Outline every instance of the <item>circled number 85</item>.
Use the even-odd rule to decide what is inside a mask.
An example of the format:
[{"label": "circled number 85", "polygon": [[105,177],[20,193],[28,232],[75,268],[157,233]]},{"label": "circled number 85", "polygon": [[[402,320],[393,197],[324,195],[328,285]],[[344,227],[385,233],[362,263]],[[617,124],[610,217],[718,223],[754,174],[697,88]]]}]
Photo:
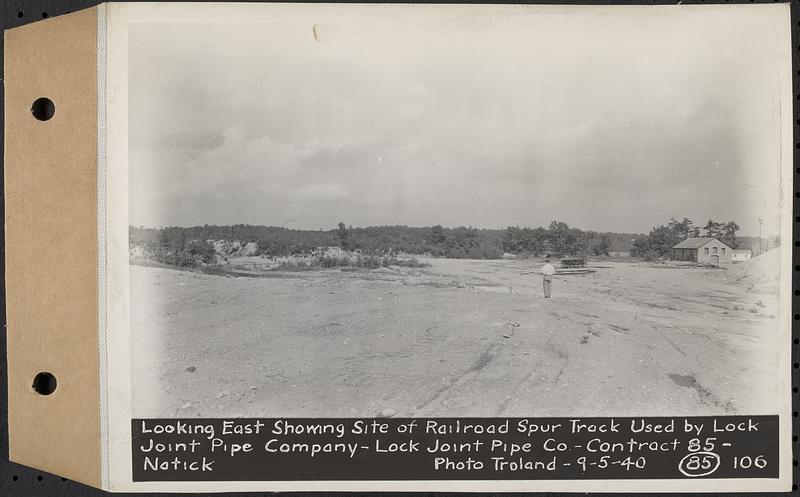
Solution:
[{"label": "circled number 85", "polygon": [[717,454],[710,452],[695,452],[686,455],[679,463],[678,468],[682,474],[688,477],[696,477],[707,476],[715,472],[718,468],[720,464],[720,458]]}]

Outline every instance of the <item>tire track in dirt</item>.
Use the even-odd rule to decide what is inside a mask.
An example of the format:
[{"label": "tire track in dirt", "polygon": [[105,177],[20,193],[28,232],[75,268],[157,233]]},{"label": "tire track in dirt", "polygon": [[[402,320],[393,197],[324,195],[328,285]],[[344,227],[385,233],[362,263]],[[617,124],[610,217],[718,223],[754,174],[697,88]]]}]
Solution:
[{"label": "tire track in dirt", "polygon": [[[538,353],[530,367],[509,390],[508,395],[498,404],[493,413],[494,416],[502,416],[513,400],[517,404],[525,399],[531,396],[519,393],[525,389],[529,395],[531,389],[539,391],[547,385],[558,388],[559,383],[572,358],[571,354],[567,352],[559,345],[553,341],[553,337],[551,334],[543,343],[534,339],[526,344],[531,353]],[[522,349],[523,344],[517,344],[517,350]],[[536,377],[544,372],[540,380]],[[566,319],[563,315],[556,319]]]},{"label": "tire track in dirt", "polygon": [[490,346],[480,354],[476,360],[465,370],[460,374],[452,378],[444,385],[433,392],[422,403],[415,407],[415,412],[425,409],[434,404],[439,404],[447,397],[449,393],[455,386],[468,381],[470,376],[476,376],[491,362],[495,355],[495,351],[502,343],[495,343]]},{"label": "tire track in dirt", "polygon": [[568,363],[570,358],[570,354],[564,351],[558,347],[553,344],[549,339],[545,344],[546,349],[556,356],[562,363],[559,369],[552,382],[555,385],[557,385]]},{"label": "tire track in dirt", "polygon": [[675,350],[685,357],[688,357],[688,354],[672,340],[668,338],[666,334],[662,332],[658,325],[650,321],[642,320],[642,321],[650,326],[656,333],[659,336],[669,345]]}]

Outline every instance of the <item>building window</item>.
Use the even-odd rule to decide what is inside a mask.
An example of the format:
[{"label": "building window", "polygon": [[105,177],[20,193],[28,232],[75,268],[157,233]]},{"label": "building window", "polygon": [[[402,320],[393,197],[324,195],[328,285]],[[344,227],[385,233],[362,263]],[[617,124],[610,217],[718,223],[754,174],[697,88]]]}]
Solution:
[{"label": "building window", "polygon": [[707,256],[709,253],[709,248],[707,247],[704,248],[704,252]]},{"label": "building window", "polygon": [[721,253],[724,254],[726,253],[726,249],[724,248],[725,247],[721,248]]},{"label": "building window", "polygon": [[718,250],[718,247],[713,247],[713,253],[716,254],[717,254]]}]

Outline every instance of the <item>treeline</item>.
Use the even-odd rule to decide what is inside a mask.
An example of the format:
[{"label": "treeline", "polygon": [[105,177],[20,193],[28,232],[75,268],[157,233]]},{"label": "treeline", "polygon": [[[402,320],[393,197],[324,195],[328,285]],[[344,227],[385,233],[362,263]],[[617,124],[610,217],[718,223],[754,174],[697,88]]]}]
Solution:
[{"label": "treeline", "polygon": [[345,227],[344,223],[340,223],[334,234],[334,244],[346,250],[358,250],[368,253],[393,253],[402,252],[412,254],[429,254],[436,257],[480,259],[496,259],[502,257],[503,253],[501,244],[502,230],[480,229],[468,227],[445,228],[439,225],[431,227],[379,226],[359,228]]},{"label": "treeline", "polygon": [[153,258],[165,263],[181,265],[190,265],[213,260],[214,247],[207,241],[254,242],[257,247],[257,255],[282,256],[312,253],[317,247],[338,246],[346,250],[357,250],[367,254],[391,254],[401,252],[411,254],[427,254],[437,257],[483,259],[498,259],[505,253],[558,257],[588,255],[606,255],[612,251],[630,251],[635,234],[602,233],[569,227],[566,223],[554,221],[547,228],[509,227],[503,230],[466,227],[447,228],[439,225],[428,227],[389,226],[349,227],[342,223],[334,230],[298,230],[279,227],[245,225],[150,228],[130,227],[130,246],[139,248]]},{"label": "treeline", "polygon": [[774,236],[764,237],[760,239],[756,237],[741,236],[736,238],[738,245],[737,249],[748,249],[752,251],[753,256],[757,256],[764,252],[774,249],[780,246],[780,236]]},{"label": "treeline", "polygon": [[505,252],[516,254],[526,253],[535,256],[551,256],[556,257],[571,256],[596,256],[607,255],[611,252],[625,252],[630,251],[635,235],[623,233],[603,233],[572,228],[563,222],[553,221],[548,228],[539,227],[533,228],[508,227],[504,233],[502,247]]},{"label": "treeline", "polygon": [[206,239],[196,235],[201,234],[193,228],[185,228],[173,227],[158,229],[129,227],[129,246],[132,252],[137,251],[144,257],[161,263],[179,266],[198,266],[204,264],[210,264],[216,261],[216,251],[213,245]]},{"label": "treeline", "polygon": [[702,228],[686,217],[679,221],[672,217],[667,224],[653,227],[648,235],[641,235],[634,240],[631,256],[641,257],[647,260],[669,256],[670,249],[685,239],[695,237],[706,237],[719,239],[735,250],[740,245],[735,233],[741,228],[734,221],[722,222],[709,220]]}]

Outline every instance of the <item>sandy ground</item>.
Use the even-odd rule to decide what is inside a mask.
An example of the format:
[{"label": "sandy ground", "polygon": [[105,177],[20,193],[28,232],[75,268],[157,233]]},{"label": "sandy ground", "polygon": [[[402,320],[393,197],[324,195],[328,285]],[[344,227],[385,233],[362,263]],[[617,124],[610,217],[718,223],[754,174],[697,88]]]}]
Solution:
[{"label": "sandy ground", "polygon": [[542,299],[540,276],[519,274],[536,268],[526,261],[428,260],[432,267],[349,271],[331,270],[271,274],[262,278],[214,276],[161,268],[131,266],[133,411],[135,417],[418,416],[532,416],[756,414],[777,412],[778,300],[776,285],[749,277],[744,266],[726,269],[662,268],[646,264],[606,263],[593,274],[554,277],[552,299]]}]

